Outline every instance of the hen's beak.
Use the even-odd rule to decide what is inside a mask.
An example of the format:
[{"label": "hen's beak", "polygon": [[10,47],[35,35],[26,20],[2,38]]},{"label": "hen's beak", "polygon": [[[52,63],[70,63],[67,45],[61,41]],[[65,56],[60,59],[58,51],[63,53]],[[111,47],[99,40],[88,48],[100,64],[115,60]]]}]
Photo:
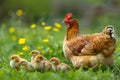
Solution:
[{"label": "hen's beak", "polygon": [[64,20],[61,22],[64,23],[66,21]]},{"label": "hen's beak", "polygon": [[64,20],[61,22],[64,23]]}]

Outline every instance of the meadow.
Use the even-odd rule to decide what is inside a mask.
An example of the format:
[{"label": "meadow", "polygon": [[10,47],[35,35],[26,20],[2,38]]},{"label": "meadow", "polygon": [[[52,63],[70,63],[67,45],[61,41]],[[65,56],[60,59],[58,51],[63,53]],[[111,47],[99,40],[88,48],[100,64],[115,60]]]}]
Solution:
[{"label": "meadow", "polygon": [[[114,55],[114,64],[112,68],[107,67],[105,70],[104,70],[100,68],[98,70],[94,71],[93,68],[88,68],[90,69],[85,70],[82,68],[75,70],[70,62],[67,60],[66,59],[63,54],[62,47],[63,40],[66,32],[66,28],[64,24],[61,23],[62,21],[57,22],[56,20],[55,22],[50,24],[44,21],[40,21],[39,23],[32,23],[27,25],[23,24],[21,20],[15,20],[17,21],[10,20],[10,22],[6,22],[1,24],[0,27],[0,80],[42,80],[54,80],[52,79],[61,80],[120,80],[120,46],[119,48],[120,44],[119,36],[116,36],[116,50],[113,55]],[[56,72],[50,71],[42,73],[40,72],[27,72],[23,69],[22,69],[19,71],[17,71],[11,68],[9,64],[9,59],[12,54],[18,54],[22,57],[30,61],[30,56],[28,55],[30,51],[34,50],[35,49],[39,50],[42,55],[49,59],[54,56],[59,58],[61,62],[64,62],[71,66],[72,69],[69,71],[63,73],[61,72]],[[87,32],[84,28],[83,32],[86,31],[85,33],[93,33],[96,32],[91,30],[93,29],[88,29]],[[100,32],[102,29],[102,28],[98,30],[96,30]]]}]

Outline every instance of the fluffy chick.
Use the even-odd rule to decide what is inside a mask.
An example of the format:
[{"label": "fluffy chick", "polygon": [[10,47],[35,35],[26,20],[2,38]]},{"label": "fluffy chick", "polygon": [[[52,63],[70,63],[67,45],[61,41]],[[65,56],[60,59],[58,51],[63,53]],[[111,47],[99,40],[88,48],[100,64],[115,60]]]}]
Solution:
[{"label": "fluffy chick", "polygon": [[71,69],[69,65],[68,67],[68,65],[64,63],[60,63],[59,59],[55,57],[54,57],[50,59],[50,61],[52,64],[52,69],[55,71],[59,71],[64,72]]},{"label": "fluffy chick", "polygon": [[36,56],[40,54],[41,53],[37,50],[33,50],[28,54],[32,56],[31,59],[31,63],[33,63]]},{"label": "fluffy chick", "polygon": [[20,62],[20,65],[23,66],[25,66],[23,67],[27,70],[26,71],[30,72],[34,72],[35,70],[32,64],[31,63],[30,61],[29,63],[26,59],[22,59]]},{"label": "fluffy chick", "polygon": [[20,59],[20,56],[16,54],[15,54],[11,56],[10,59],[10,65],[11,67],[16,69],[17,71],[20,70],[20,65],[19,64],[22,59],[21,57]]},{"label": "fluffy chick", "polygon": [[41,55],[37,55],[35,58],[34,64],[34,68],[35,68],[39,71],[50,71],[52,67],[52,65],[46,58]]}]

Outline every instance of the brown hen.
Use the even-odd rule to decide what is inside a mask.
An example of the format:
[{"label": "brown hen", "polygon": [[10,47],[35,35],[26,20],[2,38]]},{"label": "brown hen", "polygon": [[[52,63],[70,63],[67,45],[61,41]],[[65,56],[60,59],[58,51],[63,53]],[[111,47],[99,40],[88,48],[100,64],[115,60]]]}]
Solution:
[{"label": "brown hen", "polygon": [[[79,29],[79,25],[76,19],[73,18],[71,13],[69,13],[65,16],[64,21],[64,22],[67,26],[67,30],[66,35],[64,39],[63,48],[63,50],[65,57],[71,61],[74,67],[76,67],[79,63],[79,68],[81,64],[82,65],[95,66],[90,63],[90,62],[94,62],[90,59],[93,58],[96,62],[97,63],[93,63],[96,65],[104,62],[104,63],[108,65],[112,65],[113,61],[113,57],[112,55],[115,50],[115,42],[114,33],[114,29],[112,25],[107,26],[101,31],[103,32],[91,34],[80,34]],[[102,60],[98,61],[99,60],[102,56]],[[101,53],[101,57],[98,56],[99,55],[100,55]],[[95,59],[96,57],[96,61]]]}]

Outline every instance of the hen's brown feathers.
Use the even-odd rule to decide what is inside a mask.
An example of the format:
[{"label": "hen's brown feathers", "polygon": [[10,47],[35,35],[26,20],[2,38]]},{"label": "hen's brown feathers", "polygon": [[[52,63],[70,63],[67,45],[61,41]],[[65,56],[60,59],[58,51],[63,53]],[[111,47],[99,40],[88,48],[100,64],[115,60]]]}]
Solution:
[{"label": "hen's brown feathers", "polygon": [[68,45],[69,49],[74,53],[72,54],[79,55],[85,55],[94,54],[98,53],[102,51],[105,55],[105,56],[109,56],[110,55],[114,52],[115,47],[114,43],[115,45],[115,40],[114,39],[110,39],[112,38],[108,35],[102,32],[100,33],[98,33],[86,35],[80,35],[73,38],[69,40],[66,39],[67,47]]},{"label": "hen's brown feathers", "polygon": [[73,54],[78,55],[80,55],[77,53],[81,53],[81,51],[85,46],[88,42],[87,40],[79,39],[82,37],[77,37],[77,38],[69,40],[70,41],[66,41],[67,45],[69,48],[73,53]]}]

